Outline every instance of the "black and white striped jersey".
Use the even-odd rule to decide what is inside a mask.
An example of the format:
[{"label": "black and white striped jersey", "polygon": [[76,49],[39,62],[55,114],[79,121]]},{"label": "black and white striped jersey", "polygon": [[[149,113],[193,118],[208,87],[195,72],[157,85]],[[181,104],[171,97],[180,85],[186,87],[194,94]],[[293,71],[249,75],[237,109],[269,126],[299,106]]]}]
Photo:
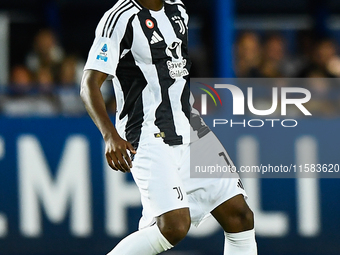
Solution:
[{"label": "black and white striped jersey", "polygon": [[119,0],[110,10],[106,12],[97,27],[95,40],[91,48],[85,68],[99,71],[109,74],[113,81],[117,104],[116,127],[120,135],[135,146],[144,137],[156,136],[162,138],[168,145],[176,145],[190,142],[190,109],[189,98],[190,92],[188,84],[189,73],[191,64],[187,49],[188,17],[184,4],[179,0],[172,1],[166,0],[161,10],[154,11],[144,8],[135,0]]}]

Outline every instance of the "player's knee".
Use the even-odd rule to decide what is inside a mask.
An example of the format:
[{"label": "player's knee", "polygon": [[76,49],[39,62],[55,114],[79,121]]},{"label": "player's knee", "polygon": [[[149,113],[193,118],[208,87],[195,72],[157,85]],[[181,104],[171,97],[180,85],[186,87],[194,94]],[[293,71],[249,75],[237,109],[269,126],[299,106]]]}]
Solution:
[{"label": "player's knee", "polygon": [[247,226],[248,229],[250,229],[254,228],[254,215],[252,210],[248,207],[245,211],[245,212],[242,213],[242,219],[244,220],[242,220],[245,226]]},{"label": "player's knee", "polygon": [[254,228],[254,215],[251,209],[247,206],[243,206],[239,208],[238,208],[235,210],[234,219],[235,220],[239,223],[243,230],[249,230],[253,228]]},{"label": "player's knee", "polygon": [[191,222],[189,213],[185,213],[187,214],[177,215],[173,215],[161,218],[161,219],[157,221],[158,226],[161,232],[166,239],[173,245],[175,245],[179,243],[187,234],[189,230]]},{"label": "player's knee", "polygon": [[237,196],[227,201],[213,211],[212,213],[219,222],[223,228],[227,232],[239,232],[254,229],[254,217],[253,213],[249,207],[244,200],[242,196]]},{"label": "player's knee", "polygon": [[188,232],[190,227],[190,224],[182,222],[181,223],[170,226],[164,226],[160,229],[165,238],[173,245],[175,245],[179,243],[182,239],[184,239]]}]

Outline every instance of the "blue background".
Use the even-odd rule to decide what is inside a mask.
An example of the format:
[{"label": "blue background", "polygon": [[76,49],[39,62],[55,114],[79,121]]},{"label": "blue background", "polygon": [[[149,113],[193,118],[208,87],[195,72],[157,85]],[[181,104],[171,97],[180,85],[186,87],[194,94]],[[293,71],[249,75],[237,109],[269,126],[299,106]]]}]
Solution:
[{"label": "blue background", "polygon": [[[4,142],[4,152],[0,158],[0,215],[4,215],[7,220],[7,234],[0,237],[0,254],[103,254],[107,252],[120,240],[122,236],[111,237],[105,232],[105,201],[104,197],[105,189],[104,177],[103,150],[101,137],[95,126],[88,117],[76,118],[0,118],[0,137]],[[40,206],[42,214],[42,236],[31,238],[25,237],[20,229],[19,207],[18,144],[18,138],[29,134],[38,140],[48,163],[51,175],[55,178],[65,145],[65,141],[71,137],[81,135],[89,145],[89,152],[90,176],[92,204],[91,209],[92,231],[88,237],[75,237],[70,231],[70,222],[68,212],[60,224],[53,224],[46,214],[44,207]],[[312,237],[304,237],[299,234],[297,228],[297,206],[296,179],[260,179],[261,185],[260,195],[262,211],[269,213],[275,211],[280,211],[286,214],[289,218],[288,232],[281,237],[257,236],[259,254],[340,254],[340,236],[339,232],[340,220],[340,179],[319,179],[320,232]],[[318,144],[318,153],[319,161],[323,163],[339,163],[339,147],[340,137],[338,132],[340,125],[340,120],[300,120],[297,128],[236,128],[220,127],[213,129],[226,146],[233,159],[237,159],[236,141],[245,135],[255,138],[260,144],[259,154],[261,163],[279,164],[294,161],[294,153],[293,144],[298,137],[307,134],[315,138]],[[174,250],[191,251],[191,254],[222,254],[223,246],[223,232],[219,230],[199,238],[189,236]],[[141,211],[140,207],[131,206],[126,212],[128,216],[127,231],[132,232],[136,230]],[[132,177],[115,172],[115,176],[122,175],[129,183]]]}]

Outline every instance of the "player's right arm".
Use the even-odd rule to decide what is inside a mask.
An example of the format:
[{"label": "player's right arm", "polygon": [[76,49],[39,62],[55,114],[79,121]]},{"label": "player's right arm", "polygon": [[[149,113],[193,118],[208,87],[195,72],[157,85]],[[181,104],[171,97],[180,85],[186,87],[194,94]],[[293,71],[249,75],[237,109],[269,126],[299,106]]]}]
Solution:
[{"label": "player's right arm", "polygon": [[116,129],[110,119],[106,109],[104,100],[101,93],[100,88],[107,77],[105,73],[93,70],[85,70],[83,74],[81,85],[81,90],[80,94],[88,113],[98,128],[102,135],[105,142],[105,156],[110,167],[115,170],[119,170],[125,172],[129,172],[132,165],[131,160],[127,152],[127,150],[134,154],[136,153],[132,145],[128,142],[120,137]]},{"label": "player's right arm", "polygon": [[96,29],[94,41],[90,49],[87,61],[85,66],[81,84],[81,97],[90,116],[100,131],[105,142],[105,154],[107,162],[112,169],[125,172],[129,172],[132,165],[128,152],[135,154],[136,153],[132,145],[127,141],[121,138],[110,119],[106,110],[105,104],[100,89],[103,83],[107,79],[111,79],[116,76],[116,71],[118,63],[124,50],[129,50],[130,43],[126,45],[122,42],[128,41],[124,36],[131,37],[126,31],[132,32],[131,21],[131,16],[140,9],[136,8],[126,8],[118,3],[106,12],[100,21]]}]

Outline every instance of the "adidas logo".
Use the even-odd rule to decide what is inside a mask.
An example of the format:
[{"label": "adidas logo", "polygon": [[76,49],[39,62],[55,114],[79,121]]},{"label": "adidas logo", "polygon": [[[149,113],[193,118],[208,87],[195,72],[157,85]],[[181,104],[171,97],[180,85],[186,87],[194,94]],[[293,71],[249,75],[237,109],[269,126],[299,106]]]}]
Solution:
[{"label": "adidas logo", "polygon": [[154,31],[151,38],[150,44],[153,44],[163,41],[163,38],[155,31]]},{"label": "adidas logo", "polygon": [[240,179],[238,179],[237,187],[238,187],[244,190],[244,187]]}]

